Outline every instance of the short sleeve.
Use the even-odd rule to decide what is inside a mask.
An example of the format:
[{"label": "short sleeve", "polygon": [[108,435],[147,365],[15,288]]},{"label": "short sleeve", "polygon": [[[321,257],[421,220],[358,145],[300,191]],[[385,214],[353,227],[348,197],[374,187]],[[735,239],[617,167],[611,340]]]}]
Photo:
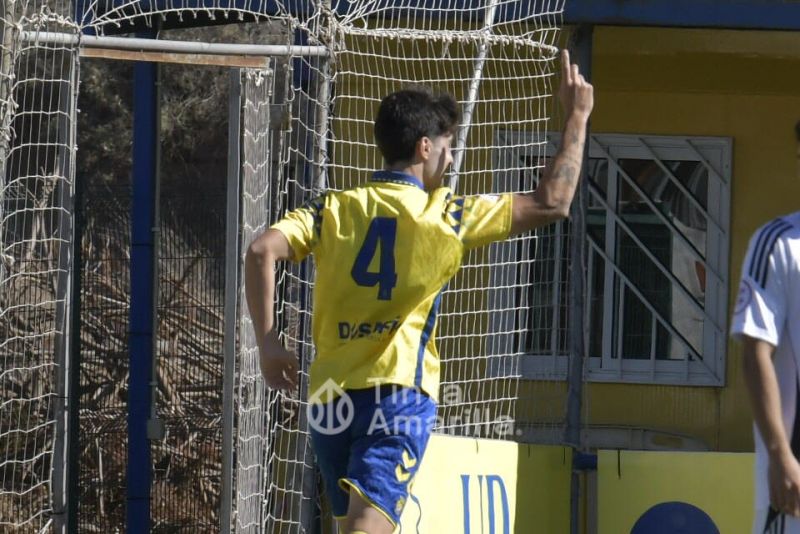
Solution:
[{"label": "short sleeve", "polygon": [[460,238],[467,249],[478,247],[494,241],[499,241],[507,239],[511,230],[512,210],[512,194],[494,195],[453,196],[448,199],[446,209],[446,216],[453,229]]},{"label": "short sleeve", "polygon": [[279,230],[285,236],[291,247],[294,254],[294,260],[299,262],[312,253],[318,242],[321,229],[324,198],[320,197],[310,201],[305,205],[290,212],[270,228]]},{"label": "short sleeve", "polygon": [[781,239],[781,235],[792,227],[779,219],[761,228],[751,239],[742,269],[742,275],[732,321],[731,334],[735,337],[747,336],[765,341],[775,346],[780,343],[786,319],[788,294],[788,259],[786,255],[786,243]]}]

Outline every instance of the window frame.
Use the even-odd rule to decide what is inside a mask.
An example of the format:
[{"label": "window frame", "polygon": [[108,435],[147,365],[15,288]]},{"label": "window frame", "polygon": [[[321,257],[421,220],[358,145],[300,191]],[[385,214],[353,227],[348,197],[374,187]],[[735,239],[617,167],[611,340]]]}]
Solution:
[{"label": "window frame", "polygon": [[[615,320],[614,306],[618,306],[625,276],[607,262],[603,275],[604,287],[611,287],[612,291],[603,291],[602,354],[589,356],[586,361],[586,377],[588,381],[697,386],[724,386],[727,348],[730,242],[730,199],[733,143],[730,137],[675,136],[597,133],[589,135],[589,159],[607,161],[606,206],[601,206],[605,219],[605,243],[602,248],[609,258],[615,258],[616,237],[621,217],[617,211],[618,190],[626,181],[619,159],[648,159],[660,165],[665,161],[698,162],[708,169],[707,198],[719,201],[706,203],[707,222],[704,265],[706,282],[704,296],[701,359],[656,359],[652,349],[649,360],[613,356],[614,336],[620,336],[621,320]],[[492,376],[508,376],[510,369],[523,379],[540,380],[563,380],[567,377],[568,355],[562,352],[543,356],[530,353],[503,354],[492,346],[491,333],[503,332],[503,318],[490,320],[489,354],[499,354],[489,359],[488,373]],[[555,155],[561,134],[504,130],[495,133],[493,192],[501,192],[499,175],[507,171],[503,166],[504,150],[522,150],[548,158]],[[509,297],[500,295],[495,282],[500,276],[507,281],[516,267],[497,267],[494,258],[507,257],[507,252],[494,247],[491,252],[492,278],[489,301],[505,304],[508,311]],[[587,235],[587,271],[591,272],[592,252],[598,246],[590,243]],[[586,301],[592,302],[593,280],[589,275],[586,286]],[[680,231],[662,222],[672,235],[689,242]],[[586,324],[591,324],[590,316],[591,310],[587,310]],[[565,223],[559,222],[555,228],[560,232]],[[598,197],[597,192],[589,192],[589,199]],[[584,345],[591,351],[587,333]],[[655,213],[658,217],[668,220],[663,214]],[[651,320],[654,325],[657,320],[654,313]],[[509,246],[496,243],[493,247]],[[563,255],[569,253],[561,247]]]}]

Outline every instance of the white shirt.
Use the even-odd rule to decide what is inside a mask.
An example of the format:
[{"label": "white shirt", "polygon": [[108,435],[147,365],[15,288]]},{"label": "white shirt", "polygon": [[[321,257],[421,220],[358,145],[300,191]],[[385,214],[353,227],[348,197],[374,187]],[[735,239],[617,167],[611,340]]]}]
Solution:
[{"label": "white shirt", "polygon": [[[800,424],[797,420],[800,383],[800,280],[800,212],[775,219],[762,227],[752,237],[743,266],[741,282],[733,316],[731,332],[736,338],[744,335],[770,343],[777,348],[773,360],[779,385],[783,420],[786,435],[793,443],[794,455],[800,458]],[[756,515],[769,507],[769,491],[767,478],[768,460],[767,452],[758,430],[754,427],[756,455],[755,483]]]}]

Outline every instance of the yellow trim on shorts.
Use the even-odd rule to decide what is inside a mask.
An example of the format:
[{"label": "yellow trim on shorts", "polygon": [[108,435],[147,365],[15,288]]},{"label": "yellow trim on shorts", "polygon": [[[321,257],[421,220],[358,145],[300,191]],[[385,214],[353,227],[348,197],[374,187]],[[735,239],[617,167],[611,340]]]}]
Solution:
[{"label": "yellow trim on shorts", "polygon": [[359,496],[363,499],[373,508],[382,514],[391,524],[393,528],[397,528],[397,523],[389,514],[389,513],[362,491],[355,482],[347,478],[341,478],[338,482],[340,487],[344,490],[354,489]]}]

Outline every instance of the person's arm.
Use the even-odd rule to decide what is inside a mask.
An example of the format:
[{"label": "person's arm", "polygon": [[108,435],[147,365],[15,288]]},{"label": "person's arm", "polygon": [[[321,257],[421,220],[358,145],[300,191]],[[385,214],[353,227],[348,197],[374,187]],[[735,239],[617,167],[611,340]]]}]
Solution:
[{"label": "person's arm", "polygon": [[575,193],[582,166],[587,123],[593,107],[593,88],[580,73],[578,66],[570,63],[569,53],[564,49],[561,54],[562,76],[559,96],[566,118],[561,144],[552,164],[545,172],[534,192],[514,195],[512,213],[511,235],[523,233],[568,217],[571,203]]},{"label": "person's arm", "polygon": [[800,465],[794,456],[783,426],[780,393],[776,374],[772,359],[776,347],[766,341],[743,335],[743,375],[747,388],[755,422],[769,455],[769,470],[768,477],[772,507],[781,512],[800,517]]},{"label": "person's arm", "polygon": [[245,294],[259,350],[261,372],[268,386],[279,389],[295,389],[297,382],[298,366],[297,357],[283,347],[274,328],[275,263],[278,261],[291,259],[294,255],[288,240],[279,230],[269,229],[250,244],[245,257]]}]

